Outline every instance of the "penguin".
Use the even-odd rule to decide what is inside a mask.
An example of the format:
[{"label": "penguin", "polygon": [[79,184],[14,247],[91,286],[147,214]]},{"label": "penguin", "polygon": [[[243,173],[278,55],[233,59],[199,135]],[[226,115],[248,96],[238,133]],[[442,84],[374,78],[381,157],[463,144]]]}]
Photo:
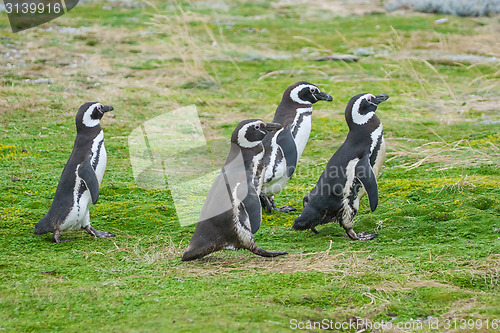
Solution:
[{"label": "penguin", "polygon": [[265,257],[273,257],[286,254],[286,252],[269,252],[258,247],[255,242],[253,234],[257,232],[261,224],[262,212],[259,196],[262,188],[264,166],[262,162],[264,154],[263,138],[281,128],[281,124],[271,123],[265,123],[259,119],[252,119],[240,122],[232,133],[230,152],[222,169],[208,193],[193,235],[187,248],[182,257],[181,261],[188,261],[201,258],[213,252],[225,249],[237,250],[242,249],[247,249],[258,255]]},{"label": "penguin", "polygon": [[266,166],[263,189],[260,197],[262,205],[269,213],[273,210],[288,212],[296,210],[294,207],[289,205],[277,208],[274,202],[274,195],[280,192],[285,186],[287,182],[292,176],[309,138],[311,130],[312,105],[318,101],[331,101],[334,99],[329,94],[322,92],[316,85],[303,81],[299,81],[288,87],[283,94],[282,99],[276,110],[274,117],[273,122],[281,124],[283,128],[272,135],[266,136],[263,143],[265,148],[265,155],[264,162]]},{"label": "penguin", "polygon": [[348,236],[354,240],[367,240],[375,238],[378,234],[371,234],[364,232],[356,234],[353,229],[354,218],[359,208],[359,202],[362,196],[367,192],[371,211],[375,210],[378,204],[378,187],[376,178],[382,166],[386,152],[382,124],[375,112],[379,104],[390,97],[385,94],[375,95],[367,93],[362,93],[351,98],[345,110],[345,117],[349,130],[346,140],[333,155],[319,179],[315,187],[303,200],[304,208],[300,215],[295,219],[292,229],[297,230],[311,229],[314,233],[318,233],[315,226],[335,221],[343,226]]},{"label": "penguin", "polygon": [[114,234],[95,230],[90,224],[89,213],[89,206],[97,202],[99,194],[99,187],[105,171],[107,155],[104,145],[104,136],[100,124],[101,119],[105,113],[113,110],[112,106],[94,102],[87,102],[80,107],[75,117],[77,134],[72,152],[63,170],[51,205],[47,214],[35,225],[34,234],[40,235],[52,232],[52,240],[57,243],[70,240],[63,240],[59,239],[61,232],[82,228],[95,237],[114,237]]}]

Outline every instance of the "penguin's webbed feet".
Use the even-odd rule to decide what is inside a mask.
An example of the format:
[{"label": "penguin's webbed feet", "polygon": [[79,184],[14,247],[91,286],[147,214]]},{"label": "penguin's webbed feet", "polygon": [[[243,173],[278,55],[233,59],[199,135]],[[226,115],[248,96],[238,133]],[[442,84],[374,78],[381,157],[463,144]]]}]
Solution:
[{"label": "penguin's webbed feet", "polygon": [[277,208],[275,204],[274,199],[273,197],[267,197],[266,195],[262,194],[261,193],[260,198],[261,204],[263,208],[266,208],[267,212],[267,213],[271,213],[274,209],[274,211],[279,211],[288,213],[289,212],[296,211],[297,209],[291,205],[287,205],[282,207]]},{"label": "penguin's webbed feet", "polygon": [[271,213],[271,211],[273,210],[273,206],[275,209],[274,202],[275,201],[271,201],[266,195],[262,194],[260,194],[259,199],[260,197],[261,206],[266,209],[267,213]]},{"label": "penguin's webbed feet", "polygon": [[278,208],[274,207],[274,210],[279,211],[286,212],[286,213],[298,210],[296,208],[290,205],[285,205],[287,206],[280,207]]},{"label": "penguin's webbed feet", "polygon": [[361,232],[357,234],[358,238],[358,240],[363,241],[370,240],[375,238],[378,237],[378,234],[373,234],[366,232]]},{"label": "penguin's webbed feet", "polygon": [[346,228],[345,230],[348,236],[353,240],[365,241],[373,239],[379,236],[377,235],[379,234],[371,234],[367,232],[361,232],[357,234],[356,234],[352,228]]},{"label": "penguin's webbed feet", "polygon": [[89,225],[83,228],[92,236],[95,237],[99,237],[106,238],[115,237],[115,234],[107,232],[99,231],[98,231],[91,226]]},{"label": "penguin's webbed feet", "polygon": [[55,230],[52,236],[52,240],[56,243],[67,242],[71,241],[68,239],[60,239],[61,232],[60,230]]}]

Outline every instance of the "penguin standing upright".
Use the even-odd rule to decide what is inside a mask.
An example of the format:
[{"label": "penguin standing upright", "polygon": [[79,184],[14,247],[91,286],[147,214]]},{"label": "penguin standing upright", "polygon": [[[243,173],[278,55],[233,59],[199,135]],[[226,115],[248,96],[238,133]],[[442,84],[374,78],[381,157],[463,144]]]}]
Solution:
[{"label": "penguin standing upright", "polygon": [[51,206],[47,214],[35,225],[34,234],[44,234],[52,232],[54,242],[69,241],[59,239],[61,232],[77,229],[84,229],[94,237],[114,237],[112,233],[97,231],[90,225],[89,212],[90,203],[94,204],[98,201],[99,187],[105,171],[107,155],[104,145],[104,134],[99,123],[105,112],[112,111],[113,107],[94,102],[87,102],[80,107],[75,118],[77,134],[72,152],[64,168]]},{"label": "penguin standing upright", "polygon": [[283,126],[282,130],[278,131],[273,135],[266,136],[263,143],[265,148],[265,156],[264,163],[266,166],[263,189],[261,196],[262,204],[270,213],[272,209],[287,212],[297,210],[290,205],[278,208],[274,204],[274,195],[280,192],[285,186],[287,182],[292,176],[305,147],[310,135],[311,129],[312,103],[313,104],[321,100],[332,101],[332,96],[320,91],[318,87],[313,84],[304,81],[300,81],[288,87],[283,94],[282,100],[276,110],[273,122],[281,124]]},{"label": "penguin standing upright", "polygon": [[349,102],[345,111],[345,117],[349,130],[346,140],[331,158],[313,190],[304,199],[304,209],[294,222],[293,229],[298,230],[310,229],[317,234],[316,226],[334,221],[339,222],[344,228],[349,237],[354,240],[368,240],[374,238],[378,235],[364,232],[356,234],[353,229],[354,218],[359,208],[359,201],[366,191],[372,212],[376,209],[378,202],[378,187],[376,177],[382,166],[385,156],[385,146],[381,121],[375,113],[378,105],[389,98],[387,94],[375,95],[365,93],[354,96]]},{"label": "penguin standing upright", "polygon": [[230,151],[223,168],[210,189],[203,207],[192,238],[182,258],[182,262],[201,258],[213,252],[225,249],[247,249],[260,256],[271,257],[286,254],[286,252],[269,252],[258,247],[255,243],[253,234],[259,229],[262,217],[262,211],[259,196],[262,187],[264,166],[262,163],[264,152],[262,140],[269,133],[280,129],[281,125],[273,123],[265,123],[257,118],[240,122],[232,134]]}]

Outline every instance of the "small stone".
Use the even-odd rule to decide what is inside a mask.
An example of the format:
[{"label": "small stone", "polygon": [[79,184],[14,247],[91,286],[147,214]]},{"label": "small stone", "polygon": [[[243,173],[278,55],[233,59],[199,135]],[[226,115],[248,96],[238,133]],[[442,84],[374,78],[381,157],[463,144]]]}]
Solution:
[{"label": "small stone", "polygon": [[[38,78],[40,79],[32,80],[31,83],[38,84],[51,84],[54,82],[49,78]],[[28,82],[30,82],[28,78],[27,81]]]},{"label": "small stone", "polygon": [[355,49],[354,54],[357,56],[367,56],[374,55],[375,53],[373,47],[363,47]]},{"label": "small stone", "polygon": [[447,18],[444,18],[436,20],[433,22],[436,24],[446,23],[449,22],[449,19]]}]

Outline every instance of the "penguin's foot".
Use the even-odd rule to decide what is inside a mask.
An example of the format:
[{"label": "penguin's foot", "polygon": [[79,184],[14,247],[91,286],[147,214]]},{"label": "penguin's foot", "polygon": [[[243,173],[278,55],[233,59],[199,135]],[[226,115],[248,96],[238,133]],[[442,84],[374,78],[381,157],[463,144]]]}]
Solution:
[{"label": "penguin's foot", "polygon": [[273,207],[276,208],[274,205],[274,200],[271,201],[271,198],[269,198],[265,195],[264,194],[260,194],[260,196],[261,206],[266,209],[267,213],[271,213],[271,212],[273,209]]},{"label": "penguin's foot", "polygon": [[364,241],[373,239],[377,237],[379,235],[377,234],[372,234],[365,232],[361,232],[357,234],[356,234],[352,228],[349,228],[345,229],[348,236],[353,240],[357,240]]},{"label": "penguin's foot", "polygon": [[88,233],[94,237],[99,237],[106,238],[115,237],[115,234],[107,232],[99,231],[95,230],[92,226],[89,225],[83,228],[88,232]]},{"label": "penguin's foot", "polygon": [[285,252],[273,252],[267,251],[256,246],[252,249],[249,250],[255,254],[264,257],[274,257],[287,254],[289,253]]},{"label": "penguin's foot", "polygon": [[319,234],[319,231],[314,227],[310,228],[310,230],[315,234]]},{"label": "penguin's foot", "polygon": [[262,194],[261,193],[260,198],[262,207],[266,209],[268,213],[271,213],[271,211],[279,211],[288,213],[289,212],[296,211],[297,209],[291,205],[287,205],[282,207],[277,208],[275,204],[274,199],[273,197],[267,197],[266,195]]},{"label": "penguin's foot", "polygon": [[371,234],[367,232],[361,232],[357,234],[358,238],[358,240],[363,241],[370,240],[375,238],[378,237],[378,234]]},{"label": "penguin's foot", "polygon": [[290,205],[285,205],[287,206],[280,207],[278,208],[274,207],[274,210],[279,211],[286,212],[286,213],[298,210],[296,208]]},{"label": "penguin's foot", "polygon": [[67,242],[71,241],[68,239],[61,239],[59,238],[61,234],[61,231],[59,230],[57,230],[53,233],[52,238],[55,243]]}]

